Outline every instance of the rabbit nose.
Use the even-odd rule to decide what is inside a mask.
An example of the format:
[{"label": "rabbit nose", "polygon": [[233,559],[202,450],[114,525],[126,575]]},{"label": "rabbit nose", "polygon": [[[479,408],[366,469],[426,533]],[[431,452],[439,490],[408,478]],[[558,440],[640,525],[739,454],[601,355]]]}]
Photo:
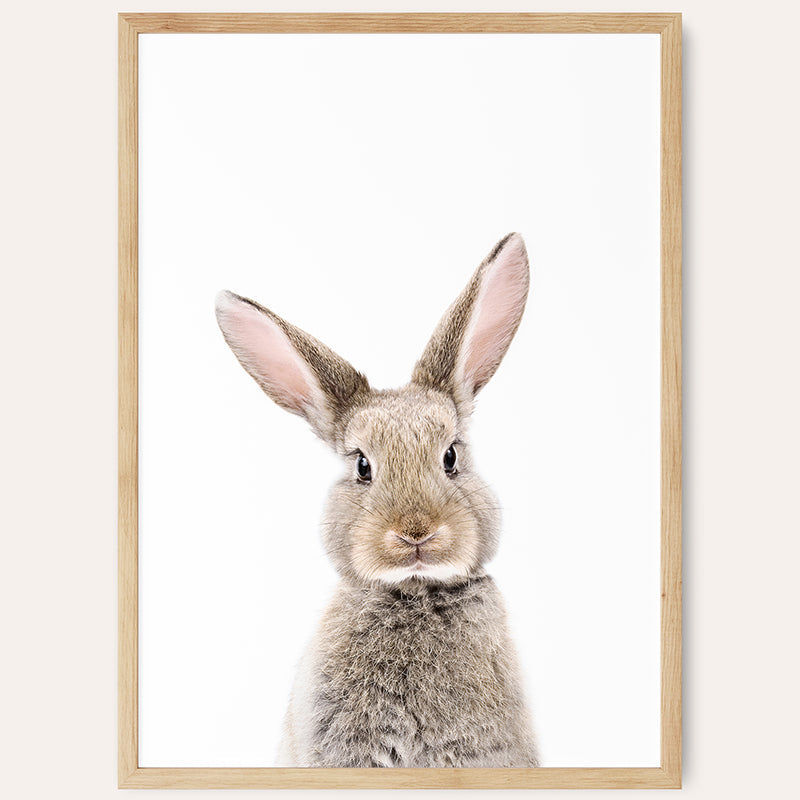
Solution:
[{"label": "rabbit nose", "polygon": [[402,532],[396,534],[399,539],[406,543],[413,545],[418,546],[432,539],[438,532],[438,530],[418,529],[403,530]]},{"label": "rabbit nose", "polygon": [[417,546],[430,539],[437,533],[438,527],[432,517],[423,511],[415,509],[399,516],[393,529],[402,541]]}]

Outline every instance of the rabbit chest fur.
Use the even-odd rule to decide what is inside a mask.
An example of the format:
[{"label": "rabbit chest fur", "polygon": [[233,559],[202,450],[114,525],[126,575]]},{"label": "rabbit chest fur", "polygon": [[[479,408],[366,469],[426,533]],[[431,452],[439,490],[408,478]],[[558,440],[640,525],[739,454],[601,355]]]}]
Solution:
[{"label": "rabbit chest fur", "polygon": [[538,763],[523,700],[515,656],[508,637],[501,597],[491,577],[482,576],[455,587],[419,586],[412,590],[341,586],[301,667],[286,719],[281,762],[287,766],[328,767],[534,767]]}]

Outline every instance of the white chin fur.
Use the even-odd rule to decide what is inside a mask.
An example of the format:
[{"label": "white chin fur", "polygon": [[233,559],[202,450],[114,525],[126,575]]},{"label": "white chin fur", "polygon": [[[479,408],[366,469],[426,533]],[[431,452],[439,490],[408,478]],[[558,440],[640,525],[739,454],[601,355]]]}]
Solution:
[{"label": "white chin fur", "polygon": [[385,584],[395,584],[413,578],[435,581],[446,581],[456,577],[466,575],[466,570],[449,564],[439,564],[437,565],[418,565],[411,567],[405,567],[382,571],[376,578]]}]

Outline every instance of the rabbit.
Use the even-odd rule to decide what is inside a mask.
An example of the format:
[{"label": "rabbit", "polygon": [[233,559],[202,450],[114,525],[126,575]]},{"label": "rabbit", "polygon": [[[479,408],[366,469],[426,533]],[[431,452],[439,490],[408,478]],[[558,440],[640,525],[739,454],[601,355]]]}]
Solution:
[{"label": "rabbit", "polygon": [[307,420],[314,432],[342,457],[345,472],[331,489],[324,512],[321,540],[341,580],[309,647],[301,660],[289,702],[277,764],[286,767],[538,767],[540,762],[500,592],[484,568],[498,547],[500,516],[495,495],[475,472],[466,435],[475,397],[496,371],[521,321],[529,286],[528,258],[522,236],[510,233],[495,246],[438,324],[406,387],[375,391],[361,373],[319,341],[250,299],[222,291],[217,298],[216,317],[226,341],[244,368],[275,403]]}]

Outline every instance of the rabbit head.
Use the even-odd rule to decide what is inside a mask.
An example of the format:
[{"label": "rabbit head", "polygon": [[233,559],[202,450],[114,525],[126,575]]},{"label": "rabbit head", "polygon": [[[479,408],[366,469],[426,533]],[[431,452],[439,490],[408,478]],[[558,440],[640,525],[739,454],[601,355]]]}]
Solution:
[{"label": "rabbit head", "polygon": [[521,236],[512,233],[498,243],[442,318],[405,387],[391,390],[372,390],[366,378],[322,343],[251,300],[223,291],[217,298],[217,318],[224,337],[246,371],[277,404],[306,419],[314,431],[344,459],[346,470],[329,494],[323,522],[323,542],[334,565],[342,575],[359,584],[452,583],[478,575],[497,549],[500,515],[494,494],[474,470],[466,430],[477,392],[490,380],[507,350],[521,320],[529,285],[528,259]]}]

